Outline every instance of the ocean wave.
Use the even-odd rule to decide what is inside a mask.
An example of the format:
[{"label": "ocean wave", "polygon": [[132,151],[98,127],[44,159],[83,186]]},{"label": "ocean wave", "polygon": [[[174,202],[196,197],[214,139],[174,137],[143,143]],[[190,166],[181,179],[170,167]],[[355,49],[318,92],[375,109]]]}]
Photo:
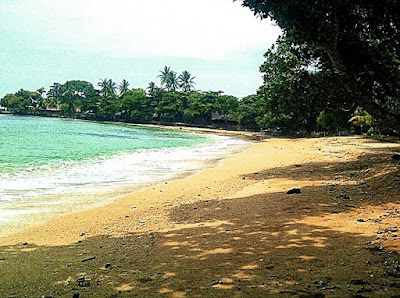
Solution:
[{"label": "ocean wave", "polygon": [[122,152],[108,156],[101,156],[80,160],[69,160],[54,162],[49,161],[42,164],[29,164],[20,170],[0,174],[0,201],[16,201],[36,197],[44,197],[67,192],[90,192],[103,191],[104,187],[130,185],[144,185],[168,179],[183,173],[193,172],[202,169],[207,162],[224,157],[233,151],[239,150],[249,143],[235,138],[223,136],[210,136],[210,141],[193,147],[185,147],[150,149],[140,149],[133,152]]}]

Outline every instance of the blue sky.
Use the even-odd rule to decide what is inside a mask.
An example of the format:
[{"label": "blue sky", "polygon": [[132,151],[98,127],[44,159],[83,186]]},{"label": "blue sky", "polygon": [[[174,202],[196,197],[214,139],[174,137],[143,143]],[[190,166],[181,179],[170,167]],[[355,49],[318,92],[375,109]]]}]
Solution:
[{"label": "blue sky", "polygon": [[178,73],[187,70],[196,76],[196,89],[220,91],[240,97],[254,93],[262,81],[258,68],[264,60],[263,53],[273,44],[280,33],[280,29],[269,21],[255,18],[250,10],[231,0],[67,0],[0,0],[0,97],[22,88],[34,91],[42,86],[46,89],[55,82],[63,83],[68,80],[76,79],[87,80],[96,85],[100,78],[110,78],[118,82],[125,78],[131,83],[130,87],[146,88],[149,82],[154,81],[159,84],[157,76],[164,66],[169,66]]}]

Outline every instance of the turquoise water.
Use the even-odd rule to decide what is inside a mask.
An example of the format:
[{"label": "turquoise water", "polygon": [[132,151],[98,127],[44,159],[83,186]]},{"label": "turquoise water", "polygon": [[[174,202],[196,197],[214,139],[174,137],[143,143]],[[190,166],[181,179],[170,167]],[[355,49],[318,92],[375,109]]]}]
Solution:
[{"label": "turquoise water", "polygon": [[0,115],[0,236],[26,228],[34,224],[68,213],[106,204],[116,197],[144,186],[190,174],[214,164],[216,160],[224,157],[247,146],[247,142],[230,137],[211,135],[204,135],[178,130],[170,130],[72,120],[53,118],[23,117],[8,115]]},{"label": "turquoise water", "polygon": [[0,115],[0,176],[5,174],[14,175],[29,168],[31,170],[39,170],[42,165],[54,165],[63,161],[79,161],[99,157],[104,157],[123,152],[132,152],[141,149],[153,149],[183,147],[191,147],[206,142],[208,138],[197,134],[155,129],[80,121],[51,118],[23,117],[4,115]]}]

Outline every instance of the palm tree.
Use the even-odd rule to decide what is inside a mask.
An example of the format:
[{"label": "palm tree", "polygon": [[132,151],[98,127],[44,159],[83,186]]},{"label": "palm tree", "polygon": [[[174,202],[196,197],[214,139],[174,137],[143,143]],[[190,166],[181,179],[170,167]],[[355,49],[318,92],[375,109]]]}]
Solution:
[{"label": "palm tree", "polygon": [[170,71],[166,79],[166,84],[168,92],[169,91],[177,91],[175,90],[179,87],[178,76],[177,78],[177,73],[173,71]]},{"label": "palm tree", "polygon": [[147,88],[148,93],[150,96],[154,96],[153,95],[158,88],[155,83],[156,82],[150,82],[148,87]]},{"label": "palm tree", "polygon": [[107,85],[108,96],[109,95],[114,95],[116,94],[117,84],[118,83],[113,82],[112,79],[109,79]]},{"label": "palm tree", "polygon": [[58,98],[60,95],[60,90],[61,84],[57,83],[54,83],[50,88],[46,95],[48,96],[46,97],[53,98]]},{"label": "palm tree", "polygon": [[160,79],[162,87],[163,85],[167,85],[168,77],[169,76],[171,72],[171,68],[166,66],[165,66],[163,70],[160,71],[161,74],[158,76]]},{"label": "palm tree", "polygon": [[190,72],[189,72],[185,70],[182,73],[178,78],[179,83],[184,92],[191,91],[193,88],[194,90],[194,84],[196,84],[194,81],[195,77],[192,77]]},{"label": "palm tree", "polygon": [[101,88],[100,90],[100,94],[104,96],[108,95],[107,94],[107,91],[108,79],[106,78],[102,79],[101,78],[97,85]]},{"label": "palm tree", "polygon": [[117,84],[110,79],[104,78],[106,79],[100,79],[99,83],[97,84],[100,88],[101,87],[100,93],[104,96],[116,95],[115,94],[115,92],[117,88]]},{"label": "palm tree", "polygon": [[61,94],[61,84],[59,83],[53,83],[48,92],[46,93],[47,97],[46,96],[45,102],[46,108],[55,109],[57,109],[59,106],[59,101]]},{"label": "palm tree", "polygon": [[129,82],[124,79],[118,86],[118,88],[120,92],[120,94],[122,94],[128,91],[130,89],[128,88],[130,84],[129,83]]}]

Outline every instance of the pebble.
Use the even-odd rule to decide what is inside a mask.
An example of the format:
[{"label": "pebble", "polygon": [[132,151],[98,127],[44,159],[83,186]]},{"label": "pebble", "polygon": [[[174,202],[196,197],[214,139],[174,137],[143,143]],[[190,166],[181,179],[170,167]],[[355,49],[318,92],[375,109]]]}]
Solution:
[{"label": "pebble", "polygon": [[289,190],[288,189],[287,194],[300,194],[301,192],[302,191],[298,188],[293,188]]}]

